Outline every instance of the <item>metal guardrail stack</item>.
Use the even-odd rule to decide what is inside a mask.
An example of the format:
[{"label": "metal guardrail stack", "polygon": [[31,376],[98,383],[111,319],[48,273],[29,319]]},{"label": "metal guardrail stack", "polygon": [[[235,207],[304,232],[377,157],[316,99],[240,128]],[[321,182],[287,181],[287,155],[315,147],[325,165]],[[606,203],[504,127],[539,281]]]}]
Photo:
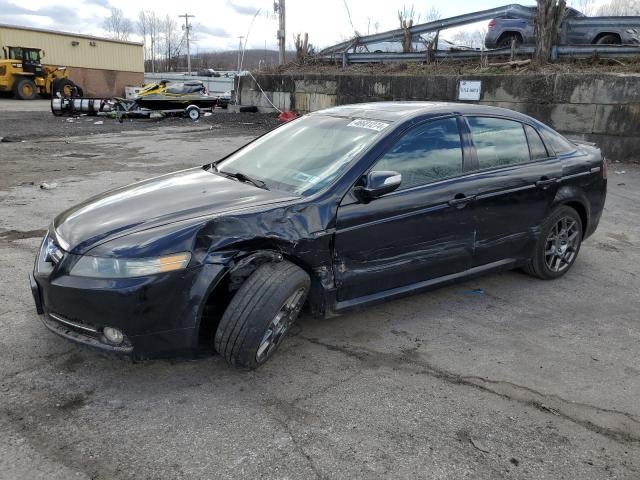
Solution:
[{"label": "metal guardrail stack", "polygon": [[[404,32],[401,28],[385,32],[357,37],[322,50],[319,54],[320,59],[332,61],[341,61],[344,67],[350,63],[360,63],[406,61],[424,62],[429,54],[434,59],[471,59],[483,56],[490,57],[508,56],[511,52],[510,48],[483,50],[440,50],[404,53],[400,52],[391,52],[375,53],[355,51],[357,47],[378,42],[399,41],[404,37]],[[448,29],[495,18],[534,18],[536,11],[535,7],[527,7],[516,4],[504,6],[443,19],[413,26],[409,29],[414,38],[426,33],[433,33]],[[640,56],[640,46],[618,45],[567,45],[554,47],[551,58],[586,58],[596,55],[605,58]],[[598,27],[619,26],[621,17],[577,17],[563,21],[563,28],[579,26]],[[640,28],[640,16],[624,17],[624,24],[630,28]],[[535,47],[521,46],[516,49],[517,54],[533,55]]]}]

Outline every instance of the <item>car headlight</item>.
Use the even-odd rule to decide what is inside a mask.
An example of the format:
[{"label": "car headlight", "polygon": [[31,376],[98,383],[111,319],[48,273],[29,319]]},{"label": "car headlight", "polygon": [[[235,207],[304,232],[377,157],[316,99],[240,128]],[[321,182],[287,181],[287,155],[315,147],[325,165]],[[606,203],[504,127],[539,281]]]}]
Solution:
[{"label": "car headlight", "polygon": [[188,265],[191,257],[191,253],[178,253],[162,257],[138,259],[114,258],[110,258],[86,256],[81,256],[77,262],[72,266],[69,274],[75,276],[99,278],[127,278],[145,276],[182,269]]}]

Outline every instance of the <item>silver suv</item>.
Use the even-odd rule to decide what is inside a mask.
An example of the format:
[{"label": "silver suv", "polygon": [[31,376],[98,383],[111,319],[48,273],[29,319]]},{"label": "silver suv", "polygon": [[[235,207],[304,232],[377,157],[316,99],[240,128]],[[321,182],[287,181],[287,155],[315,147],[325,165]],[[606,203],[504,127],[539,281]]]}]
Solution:
[{"label": "silver suv", "polygon": [[[567,7],[561,30],[559,45],[602,44],[623,44],[636,45],[640,43],[639,31],[624,24],[624,17],[620,17],[620,22],[614,27],[588,25],[581,20],[588,18],[582,13],[572,8]],[[509,47],[514,39],[517,45],[535,45],[535,37],[534,22],[533,18],[498,18],[490,20],[485,38],[485,47],[490,48],[502,48]],[[535,8],[530,9],[535,13]]]}]

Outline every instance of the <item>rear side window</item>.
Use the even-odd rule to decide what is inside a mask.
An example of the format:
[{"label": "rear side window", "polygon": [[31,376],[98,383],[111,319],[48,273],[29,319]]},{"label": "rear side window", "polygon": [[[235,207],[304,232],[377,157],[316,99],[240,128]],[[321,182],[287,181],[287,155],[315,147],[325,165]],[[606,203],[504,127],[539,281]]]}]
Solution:
[{"label": "rear side window", "polygon": [[441,119],[411,129],[392,146],[375,165],[374,169],[396,171],[402,175],[401,189],[405,189],[434,182],[438,180],[462,174],[463,164],[463,158],[461,141],[456,118]]},{"label": "rear side window", "polygon": [[484,117],[467,117],[471,133],[472,139],[476,148],[479,166],[480,169],[511,165],[530,161],[529,150],[523,126],[520,122],[498,118]]},{"label": "rear side window", "polygon": [[551,130],[543,129],[541,133],[546,143],[552,148],[555,153],[560,154],[567,153],[571,152],[575,150],[575,146],[563,137],[555,132]]},{"label": "rear side window", "polygon": [[528,125],[524,126],[526,134],[528,140],[531,158],[533,160],[538,160],[547,158],[550,156],[540,136],[534,128]]}]

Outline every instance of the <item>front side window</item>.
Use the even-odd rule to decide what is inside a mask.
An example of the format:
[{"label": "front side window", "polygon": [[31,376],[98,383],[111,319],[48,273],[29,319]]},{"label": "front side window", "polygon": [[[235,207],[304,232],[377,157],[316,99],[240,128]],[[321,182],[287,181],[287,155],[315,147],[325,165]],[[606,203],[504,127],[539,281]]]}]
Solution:
[{"label": "front side window", "polygon": [[454,117],[430,122],[412,129],[403,136],[375,165],[373,169],[381,171],[396,171],[402,175],[400,190],[422,185],[461,174],[463,170],[463,161],[462,146],[457,121]]},{"label": "front side window", "polygon": [[472,139],[476,149],[480,169],[492,168],[514,164],[530,162],[529,149],[523,126],[520,122],[505,119],[488,117],[468,117],[467,119],[471,132]]},{"label": "front side window", "polygon": [[303,195],[309,195],[318,191],[342,174],[353,159],[389,127],[388,122],[319,115],[309,115],[293,121],[274,130],[248,145],[216,165],[220,172],[233,174],[240,173],[264,182],[267,187]]},{"label": "front side window", "polygon": [[28,50],[25,52],[25,56],[24,60],[29,61],[35,62],[39,62],[39,52],[36,50]]}]

